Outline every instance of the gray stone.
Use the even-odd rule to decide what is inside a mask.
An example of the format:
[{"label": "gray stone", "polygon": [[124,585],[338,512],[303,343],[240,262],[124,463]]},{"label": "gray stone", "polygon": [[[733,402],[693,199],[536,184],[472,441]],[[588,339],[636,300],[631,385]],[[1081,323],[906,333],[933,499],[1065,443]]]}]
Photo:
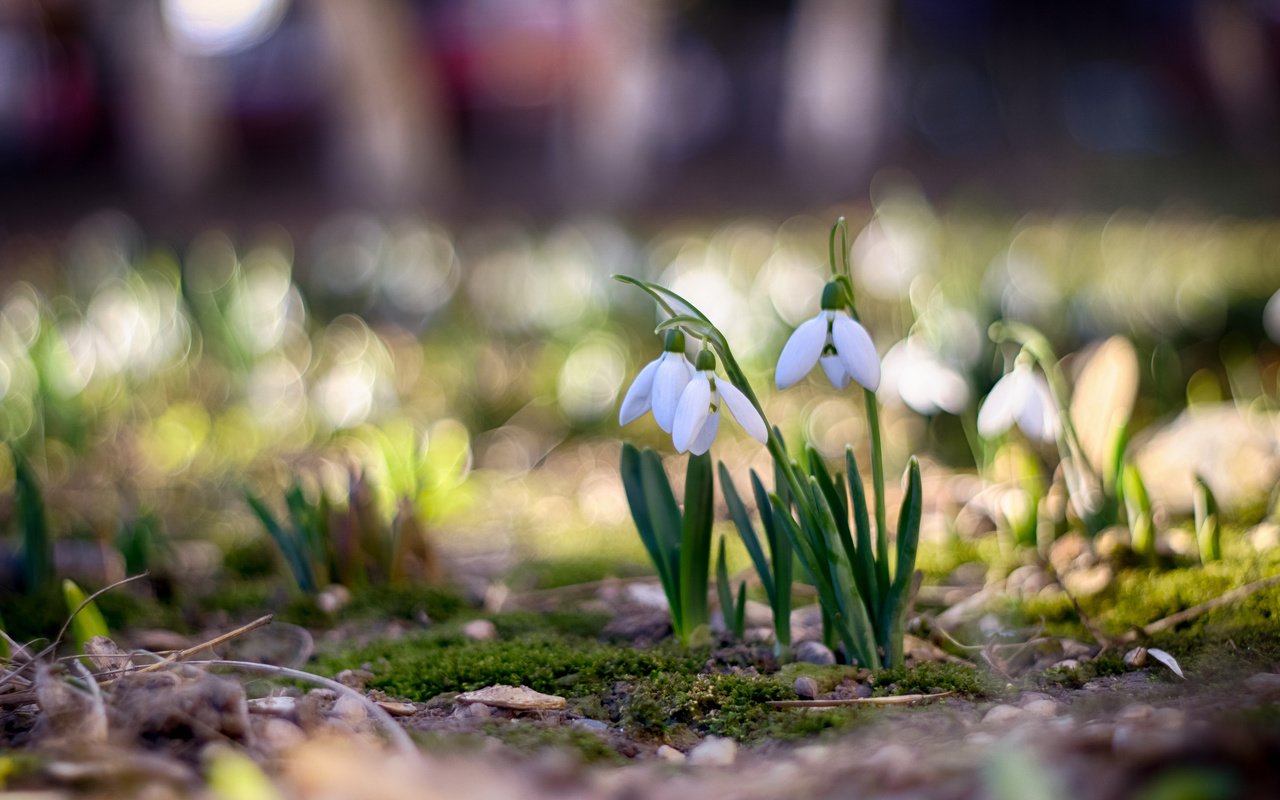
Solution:
[{"label": "gray stone", "polygon": [[606,723],[598,720],[586,718],[573,719],[571,724],[576,727],[598,733],[607,733],[610,726]]},{"label": "gray stone", "polygon": [[794,681],[793,687],[797,695],[802,699],[813,699],[817,697],[819,689],[817,682],[811,677],[802,675]]},{"label": "gray stone", "polygon": [[1059,704],[1055,701],[1050,699],[1038,699],[1026,703],[1022,706],[1023,710],[1035,717],[1043,719],[1051,719],[1057,716],[1060,708]]},{"label": "gray stone", "polygon": [[663,744],[659,747],[656,753],[657,758],[661,760],[676,763],[683,763],[686,759],[686,755],[679,750],[668,745]]},{"label": "gray stone", "polygon": [[1280,697],[1280,674],[1272,673],[1257,673],[1244,680],[1245,688],[1254,693],[1274,697]]},{"label": "gray stone", "polygon": [[801,642],[795,646],[793,654],[797,662],[819,665],[834,665],[836,661],[834,653],[822,643],[810,640]]},{"label": "gray stone", "polygon": [[998,704],[989,709],[984,715],[982,722],[985,724],[1001,724],[1022,719],[1028,713],[1021,708],[1006,704]]},{"label": "gray stone", "polygon": [[1280,478],[1280,419],[1275,413],[1242,411],[1234,402],[1212,405],[1202,404],[1191,407],[1136,447],[1135,462],[1141,472],[1153,504],[1161,505],[1174,514],[1190,513],[1192,505],[1193,478],[1197,473],[1205,477],[1221,507],[1228,510],[1256,499],[1266,497]]},{"label": "gray stone", "polygon": [[693,748],[688,755],[688,761],[691,765],[700,766],[731,766],[736,759],[737,749],[737,743],[732,739],[710,736]]},{"label": "gray stone", "polygon": [[463,625],[462,632],[466,638],[477,641],[487,641],[495,639],[497,635],[497,631],[496,627],[492,621],[485,619],[476,619],[470,621]]}]

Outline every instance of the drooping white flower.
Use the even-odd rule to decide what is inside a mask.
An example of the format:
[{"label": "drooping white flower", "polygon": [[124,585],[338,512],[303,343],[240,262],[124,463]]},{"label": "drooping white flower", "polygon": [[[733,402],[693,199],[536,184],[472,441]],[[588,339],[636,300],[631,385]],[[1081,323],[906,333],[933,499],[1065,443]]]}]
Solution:
[{"label": "drooping white flower", "polygon": [[750,436],[763,444],[767,442],[768,432],[763,417],[742,391],[728,381],[715,375],[715,356],[710,350],[704,350],[698,354],[696,374],[684,389],[676,409],[672,432],[674,445],[678,451],[700,455],[708,450],[718,431],[721,406],[727,407],[734,418]]},{"label": "drooping white flower", "polygon": [[943,411],[959,415],[969,403],[969,387],[963,375],[915,337],[909,337],[891,346],[883,360],[882,380],[887,392],[900,398],[905,405],[922,415],[930,415]]},{"label": "drooping white flower", "polygon": [[830,382],[838,389],[844,389],[852,379],[872,392],[879,388],[881,374],[881,366],[873,341],[864,327],[852,318],[842,306],[842,289],[833,281],[823,290],[822,309],[817,315],[798,326],[784,347],[778,361],[775,377],[778,388],[784,389],[794,385],[820,363]]},{"label": "drooping white flower", "polygon": [[1060,430],[1059,416],[1045,378],[1034,371],[1029,364],[1019,364],[995,384],[980,409],[977,421],[978,432],[984,437],[992,438],[1004,432],[1016,423],[1028,437],[1048,442],[1055,440]]},{"label": "drooping white flower", "polygon": [[623,399],[619,414],[619,425],[626,425],[652,410],[656,422],[664,432],[670,433],[681,394],[694,376],[694,368],[685,354],[685,337],[679,330],[668,331],[662,355],[645,366],[638,375]]}]

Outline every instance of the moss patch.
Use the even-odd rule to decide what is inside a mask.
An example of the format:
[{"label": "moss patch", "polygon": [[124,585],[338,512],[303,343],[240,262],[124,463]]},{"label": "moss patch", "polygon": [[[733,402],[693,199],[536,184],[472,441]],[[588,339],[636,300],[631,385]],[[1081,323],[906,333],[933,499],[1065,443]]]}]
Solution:
[{"label": "moss patch", "polygon": [[469,641],[454,632],[443,631],[393,642],[380,642],[322,660],[321,668],[330,672],[370,663],[376,676],[370,686],[410,700],[425,701],[441,693],[469,691],[495,684],[525,685],[538,691],[572,697],[601,694],[616,681],[640,679],[661,672],[695,672],[706,662],[706,651],[684,651],[673,645],[646,650],[606,645],[577,637],[537,634],[518,641]]},{"label": "moss patch", "polygon": [[801,726],[804,730],[796,731],[792,723],[803,716],[765,705],[772,700],[796,699],[795,692],[773,679],[756,676],[735,675],[664,673],[627,687],[619,711],[620,721],[631,734],[679,745],[688,743],[699,734],[714,734],[752,743],[766,737],[784,739],[813,732],[812,726]]},{"label": "moss patch", "polygon": [[870,679],[874,695],[881,696],[911,694],[927,694],[951,691],[963,697],[974,699],[990,697],[999,694],[1003,685],[989,673],[969,665],[940,662],[927,662],[913,666],[882,670],[873,674]]}]

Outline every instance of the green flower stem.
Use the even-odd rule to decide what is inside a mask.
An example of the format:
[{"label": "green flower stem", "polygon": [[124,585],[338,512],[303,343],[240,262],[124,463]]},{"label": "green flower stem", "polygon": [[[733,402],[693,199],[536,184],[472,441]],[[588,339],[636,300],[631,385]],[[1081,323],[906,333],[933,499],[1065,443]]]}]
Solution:
[{"label": "green flower stem", "polygon": [[871,442],[873,491],[875,499],[876,537],[876,549],[875,556],[877,583],[882,603],[885,599],[890,586],[885,497],[881,432],[878,410],[878,401],[875,392],[864,389],[864,398]]}]

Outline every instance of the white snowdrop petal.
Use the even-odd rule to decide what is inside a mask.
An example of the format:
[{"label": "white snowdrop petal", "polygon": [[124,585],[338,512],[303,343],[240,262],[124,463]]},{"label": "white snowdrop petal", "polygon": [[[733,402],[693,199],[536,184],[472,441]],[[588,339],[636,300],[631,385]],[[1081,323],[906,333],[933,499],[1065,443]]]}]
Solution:
[{"label": "white snowdrop petal", "polygon": [[867,389],[875,392],[880,385],[881,369],[880,361],[872,339],[864,327],[842,312],[837,312],[833,321],[832,336],[834,345],[847,373],[856,381]]},{"label": "white snowdrop petal", "polygon": [[652,388],[652,407],[655,420],[663,431],[670,433],[672,429],[672,424],[681,395],[693,376],[694,369],[683,353],[664,353],[659,360]]},{"label": "white snowdrop petal", "polygon": [[934,378],[935,382],[933,396],[933,400],[940,409],[954,415],[960,415],[969,404],[969,387],[965,378],[952,369],[944,367],[938,370]]},{"label": "white snowdrop petal", "polygon": [[761,415],[743,392],[726,380],[718,379],[716,385],[721,400],[741,427],[753,438],[762,444],[766,444],[768,437],[767,427]]},{"label": "white snowdrop petal", "polygon": [[625,425],[637,419],[650,410],[650,401],[652,389],[659,362],[655,360],[646,365],[639,373],[624,397],[619,412],[619,425]]},{"label": "white snowdrop petal", "polygon": [[699,373],[686,385],[676,409],[672,427],[673,444],[679,452],[686,452],[705,425],[710,414],[711,389],[706,374]]},{"label": "white snowdrop petal", "polygon": [[709,449],[717,434],[721,415],[718,411],[708,416],[697,435],[689,446],[688,451],[695,455],[701,455]]},{"label": "white snowdrop petal", "polygon": [[779,357],[775,375],[776,384],[781,389],[789,388],[810,372],[817,363],[826,343],[827,323],[825,311],[798,326],[786,343]]},{"label": "white snowdrop petal", "polygon": [[829,381],[835,388],[842,390],[847,387],[851,379],[839,357],[835,355],[825,355],[820,358],[819,362],[825,374]]},{"label": "white snowdrop petal", "polygon": [[1046,380],[1041,375],[1035,375],[1029,382],[1025,404],[1028,408],[1028,413],[1036,418],[1034,431],[1024,426],[1024,430],[1029,436],[1048,442],[1054,441],[1059,433],[1060,422],[1058,413]]},{"label": "white snowdrop petal", "polygon": [[993,438],[1007,431],[1017,417],[1026,394],[1021,370],[1016,369],[998,380],[989,393],[980,408],[977,420],[978,432],[985,438]]}]

